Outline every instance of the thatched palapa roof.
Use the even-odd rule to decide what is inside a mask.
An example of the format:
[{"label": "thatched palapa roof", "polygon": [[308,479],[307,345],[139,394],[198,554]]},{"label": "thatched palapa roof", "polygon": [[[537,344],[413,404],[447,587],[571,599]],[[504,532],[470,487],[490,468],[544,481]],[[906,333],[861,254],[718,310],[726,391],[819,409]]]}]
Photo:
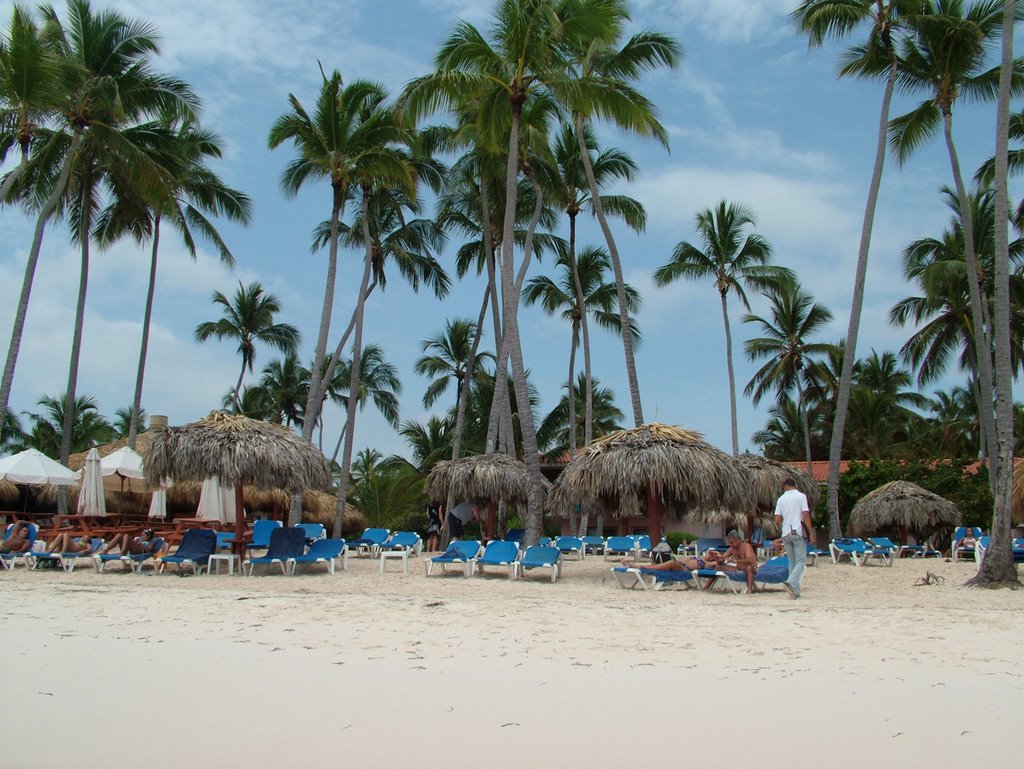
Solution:
[{"label": "thatched palapa roof", "polygon": [[528,496],[528,472],[524,463],[502,453],[492,453],[467,457],[449,461],[440,461],[434,466],[425,483],[425,492],[434,500],[446,500],[450,492],[458,499],[505,501],[513,504],[526,505]]},{"label": "thatched palapa roof", "polygon": [[213,410],[205,419],[187,425],[154,431],[153,440],[143,453],[147,482],[156,485],[165,477],[175,481],[200,481],[215,475],[226,485],[241,486],[251,485],[262,489],[281,489],[298,492],[308,489],[326,489],[331,485],[331,479],[326,459],[312,444],[298,437],[285,427]]},{"label": "thatched palapa roof", "polygon": [[790,465],[747,452],[736,458],[747,471],[754,504],[758,510],[774,511],[776,502],[783,491],[783,482],[789,477],[795,481],[797,489],[807,496],[809,505],[812,510],[816,507],[820,498],[820,486],[806,471],[796,469]]},{"label": "thatched palapa roof", "polygon": [[21,492],[15,484],[4,479],[0,481],[0,503],[9,505],[20,500]]},{"label": "thatched palapa roof", "polygon": [[609,514],[619,517],[641,515],[645,509],[648,491],[653,490],[664,504],[685,512],[712,511],[746,512],[752,508],[746,471],[735,459],[704,441],[698,433],[658,423],[650,423],[634,429],[615,432],[596,440],[565,468],[557,480],[549,499],[549,508],[556,511],[565,510],[578,503],[589,509],[603,508]]},{"label": "thatched palapa roof", "polygon": [[850,531],[856,533],[872,533],[885,526],[895,526],[917,532],[923,532],[932,527],[945,525],[954,526],[960,524],[961,516],[955,505],[942,497],[908,481],[898,480],[883,485],[863,496],[853,508],[848,525]]}]

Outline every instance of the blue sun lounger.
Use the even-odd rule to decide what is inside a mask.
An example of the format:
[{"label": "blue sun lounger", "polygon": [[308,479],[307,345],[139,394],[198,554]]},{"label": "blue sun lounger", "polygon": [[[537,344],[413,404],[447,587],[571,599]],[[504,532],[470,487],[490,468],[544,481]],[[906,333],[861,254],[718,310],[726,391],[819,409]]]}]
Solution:
[{"label": "blue sun lounger", "polygon": [[864,562],[871,558],[877,558],[886,566],[891,566],[893,561],[898,557],[900,548],[887,537],[873,537],[868,539],[869,549],[865,555]]},{"label": "blue sun lounger", "polygon": [[582,538],[571,536],[558,536],[552,543],[553,547],[557,549],[561,554],[566,556],[573,554],[578,561],[584,559],[585,544]]},{"label": "blue sun lounger", "polygon": [[[725,571],[702,569],[695,573],[695,578],[705,580],[703,588],[710,589],[717,584],[721,584],[730,588],[734,594],[741,594],[747,592],[746,575],[745,571]],[[759,585],[763,589],[766,584],[780,584],[788,579],[789,573],[788,559],[784,556],[778,556],[767,561],[756,570],[754,576],[755,588]]]},{"label": "blue sun lounger", "polygon": [[[27,568],[30,565],[28,559],[32,554],[31,550],[35,543],[38,536],[38,525],[24,522],[16,522],[29,528],[28,540],[29,544],[29,550],[24,552],[15,553],[13,552],[0,554],[0,564],[8,570],[12,570],[18,558],[22,558],[22,562]],[[6,528],[3,538],[5,542],[14,530],[15,523],[10,523]]]},{"label": "blue sun lounger", "polygon": [[93,558],[105,542],[99,538],[90,538],[90,550],[78,552],[36,552],[30,554],[33,560],[33,569],[46,560],[55,561],[60,568],[67,573],[72,573],[80,558]]},{"label": "blue sun lounger", "polygon": [[459,565],[467,578],[471,575],[473,560],[479,555],[481,548],[481,542],[474,540],[453,540],[449,545],[446,551],[440,555],[425,559],[425,566],[426,576],[430,576],[434,564],[440,564],[442,573],[445,573],[448,565]]},{"label": "blue sun lounger", "polygon": [[976,554],[974,546],[965,546],[961,544],[969,530],[975,539],[982,537],[982,530],[978,527],[965,527],[961,526],[956,529],[953,536],[951,547],[951,557],[954,562],[960,559],[967,560],[976,560]]},{"label": "blue sun lounger", "polygon": [[375,557],[378,549],[388,538],[390,534],[390,530],[386,528],[366,528],[360,538],[347,542],[350,552],[357,556],[366,555]]},{"label": "blue sun lounger", "polygon": [[594,535],[587,535],[582,538],[585,548],[585,554],[603,554],[605,549],[605,540],[602,536]]},{"label": "blue sun lounger", "polygon": [[638,553],[637,542],[632,537],[626,536],[612,536],[607,539],[604,552],[604,559],[620,557],[628,557],[635,560],[639,557]]},{"label": "blue sun lounger", "polygon": [[329,574],[333,575],[336,571],[336,562],[340,557],[342,564],[342,569],[346,571],[348,554],[346,541],[342,539],[327,538],[325,539],[315,539],[305,553],[288,558],[286,564],[289,573],[294,575],[298,564],[308,564],[325,563]]},{"label": "blue sun lounger", "polygon": [[252,540],[246,544],[246,549],[267,549],[269,545],[270,539],[273,531],[283,527],[283,523],[280,521],[265,519],[254,520],[252,531]]},{"label": "blue sun lounger", "polygon": [[561,568],[561,551],[555,547],[537,545],[528,547],[519,560],[515,562],[516,577],[524,576],[524,570],[541,569],[549,569],[551,573],[551,582],[554,583],[559,575]]},{"label": "blue sun lounger", "polygon": [[610,569],[620,587],[628,589],[659,590],[668,585],[679,585],[689,588],[694,586],[693,574],[687,570],[657,570],[648,568],[619,566]]},{"label": "blue sun lounger", "polygon": [[210,529],[189,529],[185,533],[179,546],[174,554],[160,557],[158,571],[162,574],[167,564],[176,564],[180,574],[187,565],[196,574],[201,574],[203,569],[208,565],[209,558],[216,550],[217,541],[216,532]]},{"label": "blue sun lounger", "polygon": [[128,552],[114,553],[106,553],[93,556],[93,564],[96,572],[103,572],[108,563],[117,562],[122,564],[125,569],[129,569],[138,574],[141,573],[143,564],[154,558],[166,548],[166,541],[160,537],[155,537],[153,541],[153,550],[149,552],[134,554]]},{"label": "blue sun lounger", "polygon": [[472,573],[483,574],[483,566],[495,566],[507,568],[510,581],[515,578],[516,562],[519,555],[519,543],[503,540],[496,540],[488,543],[482,555],[472,560]]},{"label": "blue sun lounger", "polygon": [[860,565],[860,560],[867,552],[869,548],[867,543],[863,540],[858,538],[838,538],[831,541],[829,547],[830,553],[833,563],[838,563],[845,558],[850,560],[855,565]]},{"label": "blue sun lounger", "polygon": [[297,527],[281,527],[271,531],[270,540],[265,556],[251,558],[243,562],[242,567],[249,566],[248,576],[253,576],[255,565],[279,565],[284,575],[288,573],[288,563],[291,559],[304,555],[305,547],[305,531]]}]

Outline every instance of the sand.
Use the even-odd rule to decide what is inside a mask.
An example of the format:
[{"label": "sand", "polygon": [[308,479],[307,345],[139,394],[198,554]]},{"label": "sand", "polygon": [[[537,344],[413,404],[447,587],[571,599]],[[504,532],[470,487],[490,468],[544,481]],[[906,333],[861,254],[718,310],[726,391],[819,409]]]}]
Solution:
[{"label": "sand", "polygon": [[[974,564],[903,560],[890,567],[822,564],[807,570],[804,596],[796,602],[780,591],[750,596],[677,590],[644,593],[619,589],[599,556],[569,564],[557,585],[538,575],[512,583],[505,578],[424,577],[422,563],[413,558],[407,576],[393,562],[385,575],[368,559],[353,559],[347,572],[295,576],[142,576],[78,569],[73,573],[17,571],[0,573],[0,719],[5,737],[0,767],[107,766],[138,760],[143,767],[315,765],[466,767],[692,765],[879,767],[950,766],[983,758],[1019,761],[1024,720],[1024,681],[1019,655],[1024,634],[1024,591],[981,591],[962,588]],[[946,578],[941,585],[912,586],[928,569]]]}]

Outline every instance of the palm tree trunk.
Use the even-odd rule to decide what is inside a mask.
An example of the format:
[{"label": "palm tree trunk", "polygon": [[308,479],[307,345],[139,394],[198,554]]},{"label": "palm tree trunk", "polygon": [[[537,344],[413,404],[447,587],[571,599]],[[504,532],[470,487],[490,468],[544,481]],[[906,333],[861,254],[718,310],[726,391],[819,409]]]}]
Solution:
[{"label": "palm tree trunk", "polygon": [[568,396],[569,449],[574,458],[577,448],[577,429],[575,401],[575,358],[578,346],[578,334],[574,324],[572,335],[568,368]]},{"label": "palm tree trunk", "polygon": [[478,317],[477,325],[466,366],[466,372],[460,388],[454,428],[451,459],[455,460],[460,458],[462,445],[465,417],[474,376],[477,355],[483,331],[483,326],[490,297],[489,292],[485,292],[484,297]]},{"label": "palm tree trunk", "polygon": [[499,423],[506,405],[501,402],[507,398],[507,367],[508,355],[504,345],[504,334],[501,318],[501,302],[497,289],[495,260],[493,254],[487,262],[488,278],[488,290],[491,299],[492,319],[496,344],[495,390],[492,394],[492,405],[489,413],[488,424],[483,453],[490,453],[496,445]]},{"label": "palm tree trunk", "polygon": [[161,218],[158,213],[154,218],[153,229],[153,239],[151,251],[151,263],[143,323],[138,366],[128,434],[128,447],[135,451],[138,430],[145,368],[147,356],[157,270]]},{"label": "palm tree trunk", "polygon": [[1012,554],[1011,527],[1013,484],[1013,412],[1012,391],[1013,369],[1011,358],[1009,278],[1008,191],[1008,134],[1013,58],[1013,30],[1016,4],[1014,0],[1004,0],[1001,62],[998,99],[995,163],[995,258],[994,280],[995,317],[994,326],[996,406],[995,428],[998,457],[996,468],[994,509],[989,547],[978,573],[968,584],[1019,584]]},{"label": "palm tree trunk", "polygon": [[975,246],[973,213],[962,175],[952,133],[952,115],[948,109],[943,109],[943,129],[958,197],[963,231],[965,261],[967,266],[972,322],[974,326],[975,346],[979,383],[982,400],[979,404],[979,418],[985,429],[989,459],[990,486],[995,493],[995,480],[998,474],[998,450],[996,444],[996,430],[992,402],[994,391],[992,364],[992,353],[991,326],[988,318],[987,299],[981,281]]},{"label": "palm tree trunk", "polygon": [[343,190],[339,187],[332,185],[333,194],[332,203],[332,210],[329,228],[329,251],[321,318],[310,381],[310,390],[307,399],[307,407],[303,422],[302,437],[311,442],[314,428],[323,402],[324,382],[322,367],[328,339],[333,306],[337,268],[340,215],[344,202]]},{"label": "palm tree trunk", "polygon": [[247,362],[244,356],[239,376],[233,391],[233,397],[235,412],[237,414],[242,414],[242,407],[240,399],[240,392],[246,370]]},{"label": "palm tree trunk", "polygon": [[28,307],[36,268],[47,223],[53,215],[65,191],[72,167],[80,144],[81,132],[77,130],[73,135],[63,167],[54,187],[39,213],[37,219],[32,243],[26,264],[22,287],[16,312],[2,379],[0,383],[0,426],[5,423]]},{"label": "palm tree trunk", "polygon": [[616,244],[602,207],[599,193],[588,149],[584,137],[584,120],[581,114],[576,116],[576,133],[584,168],[590,188],[593,206],[608,247],[615,277],[626,367],[635,426],[639,428],[643,423],[643,414],[635,362],[633,340],[623,273]]},{"label": "palm tree trunk", "polygon": [[838,504],[838,494],[840,467],[845,428],[849,405],[859,328],[865,290],[866,277],[874,219],[886,155],[890,107],[898,70],[895,54],[890,47],[889,54],[890,64],[881,106],[874,163],[863,218],[843,364],[841,371],[829,449],[829,461],[827,491],[827,511],[831,538],[842,537],[842,532]]},{"label": "palm tree trunk", "polygon": [[812,461],[809,426],[809,420],[807,410],[804,401],[803,388],[798,374],[796,379],[796,383],[798,399],[798,404],[802,427],[806,462],[806,470],[808,475],[812,475]]},{"label": "palm tree trunk", "polygon": [[[360,385],[362,341],[366,300],[372,267],[372,241],[369,229],[368,217],[364,215],[361,220],[366,250],[364,270],[356,305],[354,335],[347,415],[345,426],[345,437],[333,533],[333,537],[341,537],[344,512],[348,489]],[[364,211],[368,210],[369,191],[364,188]]]},{"label": "palm tree trunk", "polygon": [[0,186],[0,203],[5,203],[15,185],[23,175],[27,168],[29,156],[27,146],[23,146],[21,160],[18,166],[14,168]]},{"label": "palm tree trunk", "polygon": [[[587,308],[575,253],[576,225],[576,215],[571,213],[570,218],[569,257],[577,305],[580,309],[580,325],[584,360],[585,390],[584,446],[589,445],[593,438],[593,397],[592,374],[590,353],[589,324]],[[570,382],[572,387],[572,378]]]},{"label": "palm tree trunk", "polygon": [[733,456],[739,456],[737,412],[735,381],[732,348],[732,338],[727,306],[727,293],[723,291],[720,294],[724,327],[725,331],[727,365],[729,388],[732,438]]},{"label": "palm tree trunk", "polygon": [[[88,282],[91,236],[91,217],[89,207],[92,198],[91,191],[92,182],[90,170],[86,169],[82,185],[83,210],[81,216],[79,232],[81,258],[80,279],[72,341],[68,380],[65,399],[60,457],[59,462],[66,466],[70,455],[76,412],[77,381],[84,325],[84,315]],[[66,514],[67,495],[58,496],[58,509],[62,514]]]}]

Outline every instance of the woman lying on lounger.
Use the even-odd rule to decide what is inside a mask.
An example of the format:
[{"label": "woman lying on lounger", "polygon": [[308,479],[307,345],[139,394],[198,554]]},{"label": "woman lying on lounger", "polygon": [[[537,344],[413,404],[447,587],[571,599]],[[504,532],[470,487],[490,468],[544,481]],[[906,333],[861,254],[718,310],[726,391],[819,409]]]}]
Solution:
[{"label": "woman lying on lounger", "polygon": [[635,563],[627,559],[622,559],[621,564],[627,568],[641,568],[647,571],[695,571],[699,569],[708,568],[709,564],[703,558],[695,557],[691,557],[684,559],[678,559],[671,557],[660,563],[651,564],[641,563]]},{"label": "woman lying on lounger", "polygon": [[130,538],[128,534],[117,535],[100,551],[104,553],[119,547],[122,554],[129,555],[152,554],[157,552],[164,546],[164,539],[155,536],[153,529],[145,529],[140,536]]},{"label": "woman lying on lounger", "polygon": [[51,553],[71,553],[83,555],[89,555],[93,553],[92,542],[92,537],[85,535],[74,537],[69,533],[63,533],[47,546],[47,551]]}]

